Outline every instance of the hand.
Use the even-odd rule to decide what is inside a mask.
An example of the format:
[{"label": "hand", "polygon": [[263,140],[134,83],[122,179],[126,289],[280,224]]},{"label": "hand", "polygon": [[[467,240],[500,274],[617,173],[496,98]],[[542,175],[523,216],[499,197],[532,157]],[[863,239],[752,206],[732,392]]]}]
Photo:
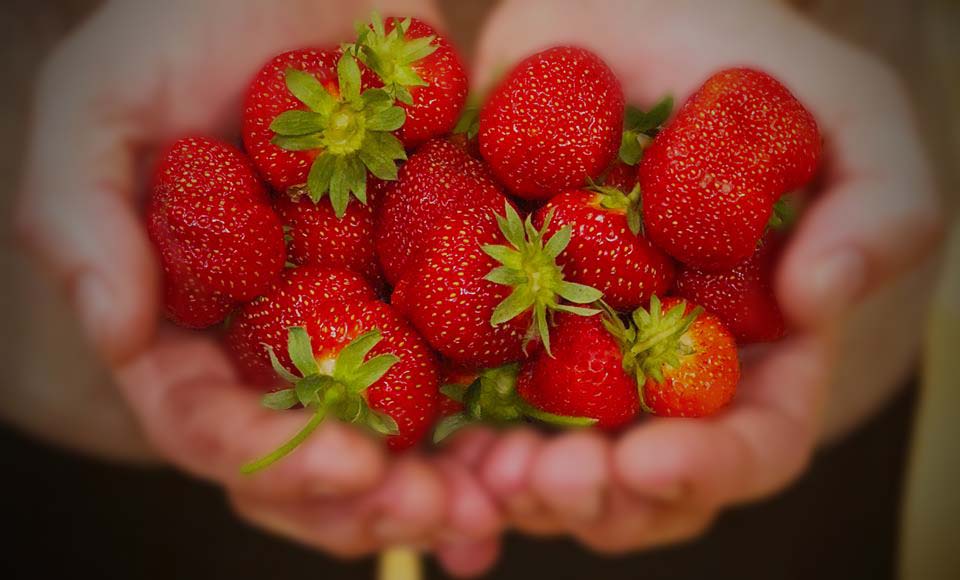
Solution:
[{"label": "hand", "polygon": [[[684,0],[666,3],[613,0],[599,4],[576,0],[556,2],[506,0],[494,12],[481,39],[476,66],[478,87],[520,58],[553,44],[580,44],[599,53],[622,80],[628,101],[648,107],[670,92],[681,102],[717,69],[738,65],[758,66],[784,81],[813,112],[825,134],[827,157],[821,184],[796,230],[778,272],[778,298],[794,330],[787,340],[744,352],[743,380],[733,408],[710,420],[651,419],[613,439],[587,430],[550,438],[526,429],[505,434],[491,443],[477,469],[519,529],[541,534],[568,532],[600,551],[623,551],[678,541],[699,534],[722,507],[772,494],[801,474],[819,438],[858,422],[887,395],[898,376],[884,377],[890,385],[863,380],[880,358],[904,362],[915,346],[922,299],[909,306],[877,293],[901,282],[908,269],[930,252],[940,230],[938,204],[904,94],[891,73],[872,58],[832,38],[777,2],[741,0],[720,5],[706,0]],[[875,333],[876,317],[857,327],[847,313],[860,311],[867,298],[882,301],[884,315],[911,338],[905,345],[879,345],[866,356],[847,351],[831,356],[841,335],[860,342]],[[821,413],[831,396],[831,425],[823,425]],[[848,380],[844,389],[827,387],[838,375]]]},{"label": "hand", "polygon": [[[113,2],[103,8],[58,49],[41,75],[19,217],[21,234],[72,297],[88,335],[105,360],[145,434],[161,456],[189,472],[224,486],[240,512],[257,522],[337,554],[356,555],[396,542],[435,542],[445,563],[468,570],[475,554],[494,553],[497,521],[492,505],[457,463],[412,455],[396,461],[385,457],[382,443],[334,422],[325,425],[295,454],[257,477],[241,477],[238,466],[281,443],[305,421],[295,413],[277,414],[261,409],[255,391],[242,386],[213,336],[157,324],[159,272],[140,217],[145,167],[159,145],[186,134],[237,135],[242,90],[260,65],[277,52],[304,46],[332,46],[353,35],[353,21],[366,17],[371,7],[366,3],[319,2],[304,0],[277,5],[271,2]],[[427,0],[389,3],[387,10],[437,20]]]}]

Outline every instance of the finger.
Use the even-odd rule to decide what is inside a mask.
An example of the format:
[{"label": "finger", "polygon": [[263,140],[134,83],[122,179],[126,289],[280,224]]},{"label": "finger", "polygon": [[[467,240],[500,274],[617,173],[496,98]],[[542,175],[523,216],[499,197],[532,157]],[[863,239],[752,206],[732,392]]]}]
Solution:
[{"label": "finger", "polygon": [[518,428],[506,432],[492,445],[487,455],[481,463],[479,470],[481,482],[489,489],[496,500],[513,512],[524,512],[535,508],[535,500],[530,485],[530,476],[533,461],[543,445],[543,436],[531,428]]},{"label": "finger", "polygon": [[497,433],[492,429],[481,426],[473,426],[461,432],[456,433],[448,442],[444,442],[443,454],[452,457],[464,465],[471,467],[477,467],[498,438]]},{"label": "finger", "polygon": [[283,443],[307,423],[307,411],[276,412],[263,408],[255,391],[240,386],[224,353],[208,336],[169,329],[159,336],[154,346],[117,371],[118,384],[153,445],[170,461],[198,476],[219,482],[247,495],[275,498],[345,496],[368,490],[380,480],[386,466],[382,442],[356,430],[333,421],[325,422],[294,452],[262,472],[248,476],[240,474],[240,467]]},{"label": "finger", "polygon": [[500,553],[500,542],[498,538],[494,537],[476,541],[461,543],[450,543],[441,541],[436,547],[436,556],[439,562],[446,572],[455,578],[468,578],[481,576],[487,572],[495,565]]},{"label": "finger", "polygon": [[415,455],[407,455],[397,459],[392,465],[383,483],[368,501],[375,516],[371,525],[372,535],[385,545],[414,545],[422,543],[442,525],[448,500],[448,493],[441,476],[436,469],[423,458]]},{"label": "finger", "polygon": [[829,363],[830,341],[820,337],[797,336],[784,342],[766,358],[745,370],[739,393],[731,409],[713,419],[655,419],[634,428],[619,441],[614,452],[614,471],[616,479],[627,489],[641,497],[671,502],[687,501],[709,506],[760,498],[779,490],[801,472],[809,460],[818,432]]},{"label": "finger", "polygon": [[578,431],[558,436],[544,445],[534,460],[531,473],[531,486],[538,499],[560,520],[572,521],[579,524],[601,518],[608,489],[610,466],[610,443],[602,434],[591,431]]},{"label": "finger", "polygon": [[354,558],[372,553],[382,547],[369,533],[367,516],[360,507],[358,499],[333,501],[317,500],[307,500],[279,502],[232,492],[230,499],[233,510],[242,518],[264,529],[280,536],[343,558]]},{"label": "finger", "polygon": [[439,459],[437,464],[445,479],[445,486],[448,491],[448,501],[443,532],[441,538],[446,544],[466,543],[495,536],[501,530],[501,517],[495,502],[489,493],[463,465],[451,459]]}]

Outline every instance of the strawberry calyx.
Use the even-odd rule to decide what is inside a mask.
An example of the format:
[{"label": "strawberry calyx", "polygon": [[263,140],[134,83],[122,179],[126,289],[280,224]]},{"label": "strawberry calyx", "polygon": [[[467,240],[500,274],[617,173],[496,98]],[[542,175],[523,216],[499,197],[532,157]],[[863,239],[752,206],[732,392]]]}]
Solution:
[{"label": "strawberry calyx", "polygon": [[651,143],[653,138],[669,117],[673,109],[673,97],[668,95],[662,99],[650,109],[645,111],[633,106],[627,106],[624,117],[624,129],[618,156],[625,164],[633,166],[639,162],[646,147]]},{"label": "strawberry calyx", "polygon": [[437,424],[434,433],[434,442],[439,443],[461,428],[478,423],[500,426],[511,425],[529,418],[548,424],[560,427],[585,427],[596,423],[596,419],[558,415],[540,410],[526,402],[518,393],[516,388],[519,369],[518,362],[482,371],[470,385],[450,384],[442,386],[440,390],[443,395],[463,404],[464,411],[446,417]]},{"label": "strawberry calyx", "polygon": [[437,35],[430,35],[408,40],[407,33],[412,21],[408,18],[403,20],[395,19],[393,29],[387,34],[382,18],[377,12],[373,12],[370,23],[357,23],[357,42],[343,46],[344,50],[352,53],[362,62],[377,74],[384,84],[384,89],[393,99],[411,106],[414,100],[408,88],[420,86],[428,86],[428,82],[421,78],[414,64],[436,51],[438,47],[432,43]]},{"label": "strawberry calyx", "polygon": [[315,203],[328,193],[337,218],[343,216],[351,195],[365,205],[367,171],[384,180],[395,180],[397,176],[396,161],[406,159],[406,153],[400,141],[392,133],[404,124],[406,117],[404,110],[396,105],[393,97],[384,88],[361,90],[361,74],[355,57],[345,53],[337,63],[338,94],[333,94],[309,73],[292,68],[285,70],[285,82],[288,89],[307,109],[296,109],[283,112],[274,119],[270,126],[275,135],[271,143],[288,151],[318,151],[307,178],[306,190]]},{"label": "strawberry calyx", "polygon": [[790,229],[796,222],[798,218],[798,212],[797,201],[792,194],[787,194],[780,197],[775,203],[773,207],[772,213],[767,225],[767,230],[782,231]]},{"label": "strawberry calyx", "polygon": [[664,382],[664,370],[681,366],[681,358],[696,353],[687,333],[704,309],[698,306],[686,314],[687,303],[681,302],[664,312],[659,298],[655,295],[650,298],[649,308],[639,308],[634,311],[626,324],[610,307],[605,307],[604,326],[619,342],[623,357],[623,369],[635,377],[640,396],[641,406],[648,412],[648,407],[644,401],[643,387],[648,378],[660,383]]},{"label": "strawberry calyx", "polygon": [[533,225],[531,215],[523,222],[511,204],[505,203],[505,216],[496,215],[499,227],[509,245],[484,245],[482,250],[500,264],[485,276],[485,280],[514,288],[511,294],[496,306],[489,322],[494,326],[500,325],[531,309],[533,320],[526,339],[527,343],[535,337],[539,338],[548,354],[550,350],[548,314],[561,311],[583,316],[596,315],[600,310],[560,303],[565,300],[574,304],[585,304],[594,302],[602,298],[602,292],[589,286],[566,281],[561,267],[555,261],[571,241],[572,229],[570,225],[563,226],[546,241],[545,237],[554,212],[548,213],[540,230]]},{"label": "strawberry calyx", "polygon": [[642,217],[642,196],[639,184],[634,185],[630,192],[626,193],[619,188],[597,184],[591,180],[587,189],[599,194],[598,202],[601,208],[625,212],[628,227],[633,234],[639,235],[643,232]]},{"label": "strawberry calyx", "polygon": [[290,372],[280,363],[272,347],[264,344],[275,372],[292,386],[263,396],[262,405],[275,411],[289,409],[299,404],[313,411],[310,421],[292,438],[272,452],[243,466],[242,473],[249,474],[262,470],[290,453],[304,441],[329,414],[342,421],[365,426],[382,435],[396,435],[399,427],[390,416],[370,408],[363,394],[368,387],[380,380],[400,358],[391,354],[381,354],[364,361],[368,354],[383,338],[377,328],[354,338],[333,358],[317,359],[313,352],[309,335],[303,327],[295,326],[288,329],[288,353],[300,376]]}]

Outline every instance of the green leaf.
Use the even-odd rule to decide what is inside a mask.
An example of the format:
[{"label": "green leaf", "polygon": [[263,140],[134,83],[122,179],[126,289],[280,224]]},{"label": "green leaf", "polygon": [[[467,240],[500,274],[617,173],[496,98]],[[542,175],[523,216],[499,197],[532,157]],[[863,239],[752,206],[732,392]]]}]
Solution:
[{"label": "green leaf", "polygon": [[335,157],[328,154],[320,154],[314,161],[308,174],[307,185],[309,196],[316,204],[329,189],[331,179],[335,166]]},{"label": "green leaf", "polygon": [[326,115],[331,112],[336,103],[334,98],[318,80],[314,75],[294,68],[288,68],[285,72],[285,83],[289,91],[300,101],[316,112]]},{"label": "green leaf", "polygon": [[413,97],[409,90],[401,85],[392,85],[393,89],[392,90],[396,100],[404,104],[413,106]]},{"label": "green leaf", "polygon": [[431,44],[436,38],[435,34],[410,40],[406,42],[399,52],[398,57],[403,64],[409,64],[422,59],[436,51],[438,47]]},{"label": "green leaf", "polygon": [[637,133],[631,130],[627,130],[623,132],[618,155],[620,160],[625,164],[633,166],[639,162],[643,153],[643,149],[640,144]]},{"label": "green leaf", "polygon": [[551,350],[549,330],[549,325],[546,316],[546,307],[540,304],[538,304],[534,311],[534,324],[535,330],[539,337],[546,353],[552,358],[553,356]]},{"label": "green leaf", "polygon": [[399,428],[395,420],[387,414],[370,409],[366,422],[367,426],[376,432],[388,436],[397,435],[399,432]]},{"label": "green leaf", "polygon": [[324,127],[324,116],[318,113],[312,111],[296,110],[290,110],[282,113],[276,117],[270,125],[270,129],[277,134],[285,136],[300,136],[322,131]]},{"label": "green leaf", "polygon": [[294,365],[300,372],[303,377],[319,373],[319,367],[314,355],[310,338],[305,329],[299,325],[288,328],[288,353]]},{"label": "green leaf", "polygon": [[394,106],[394,100],[386,90],[382,89],[367,89],[361,96],[364,106],[364,111],[375,113],[386,110]]},{"label": "green leaf", "polygon": [[352,191],[360,201],[366,203],[366,169],[358,155],[337,156],[330,182],[330,200],[336,216],[341,219],[345,213]]},{"label": "green leaf", "polygon": [[453,134],[465,134],[468,139],[473,139],[479,133],[479,108],[474,106],[466,106],[463,110],[453,130]]},{"label": "green leaf", "polygon": [[371,349],[382,340],[382,335],[378,329],[374,329],[360,335],[349,342],[341,351],[337,356],[333,375],[339,380],[344,381],[360,368],[363,363],[364,359]]},{"label": "green leaf", "polygon": [[524,287],[520,287],[514,289],[509,296],[505,299],[495,308],[490,321],[493,326],[497,326],[514,318],[533,306],[536,298]]},{"label": "green leaf", "polygon": [[292,136],[276,135],[271,139],[271,143],[287,151],[306,151],[320,149],[324,149],[323,135],[320,133],[311,133],[313,134],[298,136]]},{"label": "green leaf", "polygon": [[483,278],[486,280],[498,284],[512,286],[522,283],[526,280],[525,276],[516,270],[511,268],[501,266],[493,269]]},{"label": "green leaf", "polygon": [[287,382],[292,384],[297,382],[299,378],[291,373],[280,363],[272,346],[266,343],[262,343],[268,354],[274,372],[282,379]]},{"label": "green leaf", "polygon": [[497,216],[497,220],[501,230],[506,238],[514,247],[519,248],[523,246],[525,241],[525,235],[523,223],[515,209],[509,202],[505,202],[505,212],[504,216]]},{"label": "green leaf", "polygon": [[433,441],[436,445],[440,443],[457,431],[473,423],[473,420],[464,413],[457,413],[444,418],[438,422],[434,430]]},{"label": "green leaf", "polygon": [[562,311],[581,316],[591,316],[599,313],[602,311],[600,310],[592,308],[587,308],[563,304],[560,304],[555,307],[555,310]]},{"label": "green leaf", "polygon": [[439,390],[441,394],[459,403],[463,403],[465,394],[468,387],[462,384],[448,383],[441,386]]},{"label": "green leaf", "polygon": [[356,102],[360,99],[361,87],[361,77],[359,68],[353,56],[348,54],[343,54],[338,62],[337,66],[338,84],[342,100],[349,102]]},{"label": "green leaf", "polygon": [[559,229],[549,240],[545,246],[544,251],[549,257],[554,258],[558,257],[568,245],[571,239],[572,233],[572,227],[568,224]]},{"label": "green leaf", "polygon": [[586,285],[563,281],[557,291],[560,296],[572,302],[579,304],[591,303],[602,298],[603,294],[601,291]]},{"label": "green leaf", "polygon": [[646,124],[638,128],[642,132],[647,132],[663,125],[669,117],[674,107],[674,100],[672,95],[668,95],[663,98],[651,109],[646,114]]},{"label": "green leaf", "polygon": [[372,358],[363,364],[354,374],[352,380],[352,384],[354,392],[359,392],[364,390],[381,379],[393,366],[401,360],[398,356],[391,354],[382,354]]},{"label": "green leaf", "polygon": [[521,252],[503,245],[487,244],[480,248],[492,258],[500,263],[515,269],[520,267],[521,263]]},{"label": "green leaf", "polygon": [[406,117],[405,111],[399,107],[391,107],[367,118],[366,126],[367,130],[374,131],[393,131],[398,129],[404,124]]},{"label": "green leaf", "polygon": [[264,407],[274,410],[284,410],[289,409],[299,403],[298,398],[294,389],[289,388],[264,395],[261,401]]},{"label": "green leaf", "polygon": [[329,377],[317,374],[313,374],[298,381],[295,387],[295,393],[297,398],[302,405],[306,407],[319,405],[321,398],[321,391],[327,388],[332,380]]}]

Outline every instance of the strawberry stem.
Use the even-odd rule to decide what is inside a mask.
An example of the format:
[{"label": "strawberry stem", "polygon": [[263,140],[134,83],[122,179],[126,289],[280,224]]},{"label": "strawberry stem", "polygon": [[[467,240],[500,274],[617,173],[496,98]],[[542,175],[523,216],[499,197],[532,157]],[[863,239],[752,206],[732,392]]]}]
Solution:
[{"label": "strawberry stem", "polygon": [[301,430],[285,443],[270,453],[258,459],[248,463],[241,468],[241,473],[247,475],[255,473],[270,466],[290,453],[306,440],[322,422],[326,415],[327,407],[319,407],[314,413],[310,420]]}]

